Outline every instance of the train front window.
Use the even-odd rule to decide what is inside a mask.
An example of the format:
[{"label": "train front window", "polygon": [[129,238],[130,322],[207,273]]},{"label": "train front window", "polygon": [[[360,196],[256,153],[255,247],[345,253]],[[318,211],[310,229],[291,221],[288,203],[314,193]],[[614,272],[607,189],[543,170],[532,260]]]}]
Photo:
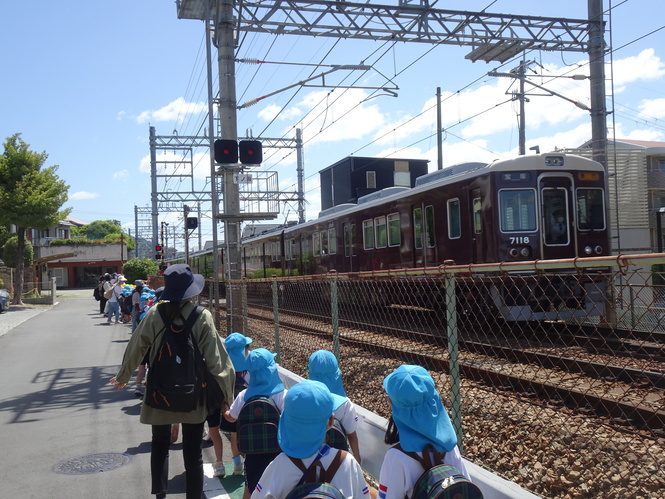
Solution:
[{"label": "train front window", "polygon": [[504,189],[499,192],[499,199],[501,232],[532,232],[536,230],[536,215],[535,192],[533,189]]},{"label": "train front window", "polygon": [[580,230],[605,230],[605,213],[603,199],[603,190],[599,188],[579,188],[577,191],[577,202],[578,224]]},{"label": "train front window", "polygon": [[560,188],[542,188],[543,218],[545,244],[552,245],[566,245],[570,243],[569,224],[569,215],[567,199],[568,193],[567,189],[558,187]]}]

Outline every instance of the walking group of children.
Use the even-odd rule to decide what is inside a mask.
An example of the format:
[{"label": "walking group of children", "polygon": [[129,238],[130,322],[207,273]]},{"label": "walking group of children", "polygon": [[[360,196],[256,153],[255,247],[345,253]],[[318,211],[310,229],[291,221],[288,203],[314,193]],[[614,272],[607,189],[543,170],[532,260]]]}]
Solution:
[{"label": "walking group of children", "polygon": [[[204,421],[207,420],[216,459],[214,475],[225,476],[220,430],[230,432],[234,474],[245,474],[244,499],[295,499],[318,487],[329,487],[334,491],[330,497],[356,498],[372,496],[361,469],[361,452],[357,434],[358,418],[354,404],[346,397],[337,360],[331,352],[320,350],[311,355],[308,362],[309,378],[286,390],[279,376],[274,354],[265,348],[249,349],[252,339],[234,332],[222,342],[214,327],[211,314],[205,309],[192,332],[207,366],[231,404],[224,403],[210,414],[205,405],[187,413],[178,413],[155,409],[144,403],[141,409],[141,422],[153,425],[151,468],[153,493],[159,498],[166,495],[171,424],[182,423],[184,456],[188,499],[200,499],[202,488],[202,464],[201,443]],[[378,494],[379,499],[402,499],[413,496],[415,484],[432,463],[454,466],[459,475],[470,479],[457,446],[457,437],[431,376],[423,367],[403,364],[384,379],[383,385],[391,406],[391,415],[384,442],[393,446],[386,453],[380,472]],[[188,299],[198,294],[203,287],[202,277],[192,273],[187,265],[174,265],[165,271],[165,289],[161,299],[171,300],[169,306],[174,318],[180,311],[184,320],[193,306]],[[159,314],[149,311],[129,343],[118,375],[111,381],[121,388],[127,383],[137,365],[160,334]],[[346,436],[349,452],[342,446],[332,444],[331,435],[338,426]],[[277,414],[277,422],[269,419],[271,410]],[[253,432],[253,425],[264,425],[261,431]]]}]

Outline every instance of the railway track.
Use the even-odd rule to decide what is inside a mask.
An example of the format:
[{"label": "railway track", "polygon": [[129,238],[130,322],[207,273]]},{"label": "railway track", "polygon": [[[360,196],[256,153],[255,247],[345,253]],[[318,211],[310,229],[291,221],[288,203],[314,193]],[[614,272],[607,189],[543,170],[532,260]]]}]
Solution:
[{"label": "railway track", "polygon": [[[635,368],[620,364],[617,357],[611,357],[617,364],[609,363],[607,357],[601,362],[581,357],[579,345],[556,348],[551,345],[540,349],[535,345],[498,345],[494,334],[491,341],[475,333],[473,339],[460,340],[460,371],[464,378],[550,405],[565,406],[579,413],[603,418],[608,424],[650,431],[659,436],[665,436],[665,412],[663,408],[663,391],[665,387],[665,371],[662,364],[652,359]],[[365,321],[339,320],[340,343],[391,358],[405,359],[436,371],[448,372],[449,364],[445,337],[431,332],[407,330]],[[320,314],[281,310],[279,318],[280,326],[308,335],[330,336],[330,318]],[[272,308],[252,304],[250,316],[256,320],[273,321]],[[575,355],[565,356],[564,352],[574,350]],[[660,365],[660,370],[647,368]]]}]

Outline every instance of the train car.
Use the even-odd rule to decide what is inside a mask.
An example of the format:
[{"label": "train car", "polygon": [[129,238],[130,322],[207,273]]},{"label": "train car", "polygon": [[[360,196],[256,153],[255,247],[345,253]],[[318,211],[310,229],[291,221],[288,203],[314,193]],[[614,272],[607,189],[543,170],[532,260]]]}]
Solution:
[{"label": "train car", "polygon": [[[560,153],[524,156],[488,164],[474,163],[460,164],[419,177],[414,188],[392,187],[359,198],[357,204],[343,204],[323,211],[318,219],[301,224],[288,226],[242,241],[243,271],[247,277],[270,277],[268,269],[281,269],[281,275],[305,275],[331,272],[349,273],[375,270],[432,267],[444,264],[459,264],[546,260],[610,255],[610,243],[606,217],[605,171],[599,163],[579,156]],[[570,281],[545,285],[538,282],[516,288],[503,287],[488,290],[488,295],[505,318],[523,317],[538,319],[554,315],[546,313],[564,301],[581,314],[588,314],[591,310],[602,311],[602,292],[596,294],[598,298],[584,301],[594,283],[585,288]],[[561,296],[561,289],[568,289],[568,295]]]}]

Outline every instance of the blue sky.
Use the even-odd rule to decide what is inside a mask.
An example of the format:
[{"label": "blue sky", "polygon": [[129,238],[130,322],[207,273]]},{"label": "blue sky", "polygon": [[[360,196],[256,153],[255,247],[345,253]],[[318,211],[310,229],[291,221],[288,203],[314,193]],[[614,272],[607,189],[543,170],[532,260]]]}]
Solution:
[{"label": "blue sky", "polygon": [[[3,49],[0,83],[0,139],[19,132],[32,149],[49,153],[46,165],[58,164],[60,177],[70,185],[68,207],[73,208],[72,215],[82,220],[117,219],[134,234],[134,206],[148,207],[151,193],[148,135],[151,124],[159,135],[202,135],[207,125],[204,28],[202,21],[178,20],[174,1],[142,0],[38,2],[5,2],[0,23],[0,45]],[[303,129],[308,220],[319,212],[318,171],[349,155],[430,159],[430,170],[436,169],[436,116],[432,109],[437,86],[443,93],[444,165],[515,156],[518,147],[517,104],[509,102],[510,79],[486,76],[492,70],[507,72],[519,63],[518,57],[503,64],[466,61],[467,48],[418,44],[387,45],[381,42],[305,38],[248,34],[243,40],[236,57],[266,60],[272,64],[237,64],[237,103],[275,92],[338,64],[372,64],[372,71],[339,74],[326,81],[363,86],[384,86],[388,77],[399,87],[398,96],[374,95],[367,89],[291,88],[238,111],[238,132],[273,138],[294,136],[295,128]],[[662,0],[612,0],[611,32],[605,37],[614,49],[608,69],[608,100],[610,137],[665,141],[665,35]],[[532,95],[526,109],[527,148],[537,144],[543,152],[558,147],[576,147],[590,138],[589,114],[560,98]],[[531,52],[524,57],[534,63],[532,80],[569,98],[589,104],[589,82],[548,78],[553,75],[588,74],[584,53]],[[440,0],[436,8],[586,19],[587,1]],[[281,187],[288,192],[296,189],[295,152],[265,150],[262,170],[278,173]],[[194,151],[196,188],[205,189],[210,168],[205,149]],[[180,210],[159,216],[181,235],[182,215]],[[295,203],[283,203],[277,222],[297,219]],[[211,239],[210,206],[203,206],[203,240]],[[178,190],[178,182],[171,181],[162,188]]]}]

